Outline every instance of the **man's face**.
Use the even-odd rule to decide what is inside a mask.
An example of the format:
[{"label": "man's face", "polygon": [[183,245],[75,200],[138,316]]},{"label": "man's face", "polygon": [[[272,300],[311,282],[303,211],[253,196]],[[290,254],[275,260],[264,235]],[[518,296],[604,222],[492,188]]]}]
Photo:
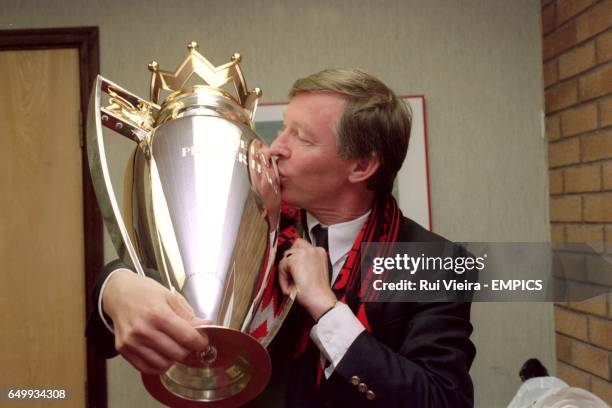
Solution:
[{"label": "man's face", "polygon": [[347,179],[352,162],[339,157],[334,129],[345,108],[345,100],[340,96],[327,93],[301,93],[292,98],[284,114],[284,127],[270,147],[270,154],[278,156],[278,166],[281,180],[283,201],[309,211],[320,209],[334,208],[334,199],[351,186]]}]

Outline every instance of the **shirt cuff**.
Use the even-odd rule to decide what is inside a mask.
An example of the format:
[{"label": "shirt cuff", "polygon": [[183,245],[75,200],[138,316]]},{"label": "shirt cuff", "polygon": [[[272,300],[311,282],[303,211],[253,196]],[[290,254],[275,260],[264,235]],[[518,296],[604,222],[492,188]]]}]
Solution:
[{"label": "shirt cuff", "polygon": [[99,293],[98,304],[98,311],[103,323],[107,327],[110,332],[114,334],[113,326],[106,320],[105,314],[103,310],[102,305],[103,294],[106,286],[111,276],[115,273],[119,271],[126,271],[134,273],[128,269],[124,268],[120,268],[115,270],[114,270],[107,276],[102,285]]},{"label": "shirt cuff", "polygon": [[334,308],[321,317],[317,324],[312,327],[310,334],[312,340],[320,350],[322,355],[331,364],[325,370],[325,377],[329,378],[351,345],[358,336],[365,328],[345,303],[338,302]]}]

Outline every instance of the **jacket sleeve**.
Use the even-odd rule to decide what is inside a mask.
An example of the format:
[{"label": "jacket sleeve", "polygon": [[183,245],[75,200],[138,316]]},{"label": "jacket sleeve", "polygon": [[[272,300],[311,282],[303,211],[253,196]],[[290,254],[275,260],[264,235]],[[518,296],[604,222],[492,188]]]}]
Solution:
[{"label": "jacket sleeve", "polygon": [[[363,331],[352,344],[331,377],[342,385],[335,388],[344,392],[334,394],[333,400],[354,400],[356,406],[389,407],[473,407],[473,386],[468,372],[475,355],[475,347],[469,339],[472,329],[469,319],[470,303],[406,303],[402,306],[413,310],[405,317],[385,322],[376,335]],[[397,342],[383,342],[385,338],[398,338]],[[385,306],[403,307],[397,304]]]},{"label": "jacket sleeve", "polygon": [[[95,283],[93,298],[95,301],[92,308],[88,312],[88,316],[86,328],[86,335],[88,339],[102,356],[109,358],[116,356],[118,354],[115,349],[114,338],[114,334],[106,327],[101,318],[98,306],[100,301],[101,289],[108,276],[115,270],[122,268],[131,269],[120,261],[116,260],[104,266],[105,267],[97,274]],[[107,321],[111,321],[110,317],[106,317]]]}]

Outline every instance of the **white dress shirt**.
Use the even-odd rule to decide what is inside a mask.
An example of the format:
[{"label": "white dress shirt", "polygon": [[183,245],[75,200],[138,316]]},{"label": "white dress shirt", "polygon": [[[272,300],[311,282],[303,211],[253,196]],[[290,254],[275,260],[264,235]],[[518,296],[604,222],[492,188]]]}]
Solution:
[{"label": "white dress shirt", "polygon": [[[323,359],[330,363],[324,371],[326,378],[329,378],[355,339],[365,328],[346,304],[339,302],[334,308],[321,317],[317,324],[311,329],[310,336],[321,352]],[[312,231],[315,226],[320,224],[328,229],[328,244],[330,261],[333,269],[330,285],[335,282],[362,227],[370,213],[369,211],[363,215],[353,220],[328,226],[323,225],[311,214],[307,213],[307,222],[310,241],[316,243]]]}]

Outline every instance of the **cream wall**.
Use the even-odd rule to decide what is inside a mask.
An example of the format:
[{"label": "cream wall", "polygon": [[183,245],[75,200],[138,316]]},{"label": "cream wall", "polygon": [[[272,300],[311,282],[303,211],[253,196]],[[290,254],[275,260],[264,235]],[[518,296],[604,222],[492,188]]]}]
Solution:
[{"label": "cream wall", "polygon": [[[60,0],[46,1],[2,1],[0,29],[88,26],[100,27],[101,71],[104,76],[142,96],[148,96],[148,62],[156,58],[163,69],[173,69],[185,56],[187,41],[198,40],[202,52],[215,64],[225,63],[233,52],[241,52],[248,85],[264,89],[264,101],[284,100],[287,90],[295,78],[332,66],[359,67],[383,79],[400,94],[422,94],[426,95],[433,221],[434,230],[456,241],[543,241],[548,239],[546,148],[541,123],[543,101],[541,71],[540,0],[517,0],[293,1],[224,1],[186,0],[176,1]],[[477,304],[473,306],[474,337],[479,352],[472,370],[478,407],[505,406],[518,387],[518,371],[525,358],[537,356],[552,369],[554,365],[552,311],[550,304]],[[143,406],[144,393],[133,370],[118,358],[109,363],[109,406]],[[107,147],[117,169],[113,175],[118,183],[130,144],[115,140]],[[107,242],[107,259],[115,256]]]}]

